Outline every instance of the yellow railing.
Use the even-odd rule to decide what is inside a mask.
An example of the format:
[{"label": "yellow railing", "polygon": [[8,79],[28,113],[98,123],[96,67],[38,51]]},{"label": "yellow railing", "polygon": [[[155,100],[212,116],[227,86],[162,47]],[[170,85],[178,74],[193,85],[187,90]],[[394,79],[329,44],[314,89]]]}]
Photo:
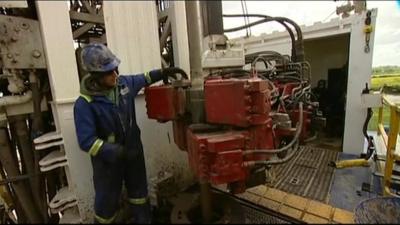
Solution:
[{"label": "yellow railing", "polygon": [[[383,184],[384,188],[384,196],[391,196],[396,195],[390,191],[390,187],[394,164],[396,160],[400,160],[400,156],[395,153],[397,141],[398,133],[399,135],[400,121],[400,102],[395,101],[388,96],[383,95],[383,105],[379,108],[378,127],[378,134],[382,139],[384,143],[386,154],[386,159]],[[390,113],[389,136],[385,131],[383,123],[383,107],[390,107]]]}]

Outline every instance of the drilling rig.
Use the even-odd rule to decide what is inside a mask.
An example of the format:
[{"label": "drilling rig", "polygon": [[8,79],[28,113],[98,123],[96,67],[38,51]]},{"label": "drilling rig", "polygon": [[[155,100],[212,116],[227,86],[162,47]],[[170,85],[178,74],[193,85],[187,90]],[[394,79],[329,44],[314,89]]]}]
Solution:
[{"label": "drilling rig", "polygon": [[[145,88],[144,95],[138,96],[140,107],[136,107],[139,122],[145,122],[146,126],[141,127],[143,142],[151,162],[147,164],[153,174],[164,173],[165,168],[188,162],[191,172],[185,166],[178,167],[198,179],[203,222],[214,222],[213,213],[220,203],[213,193],[216,187],[223,187],[232,197],[260,184],[265,184],[272,166],[289,162],[296,157],[301,145],[316,137],[317,130],[326,123],[317,99],[311,91],[312,78],[321,78],[321,70],[337,67],[330,56],[326,61],[333,61],[311,76],[311,65],[315,68],[320,61],[306,60],[305,44],[302,29],[292,19],[256,14],[222,14],[222,1],[204,1],[172,2],[168,1],[115,3],[95,0],[47,1],[0,1],[0,195],[2,202],[0,209],[0,218],[7,223],[78,223],[91,221],[93,217],[93,189],[90,159],[87,154],[79,150],[74,129],[72,107],[79,94],[79,80],[85,73],[79,64],[80,47],[92,42],[106,43],[113,51],[127,59],[136,59],[126,63],[137,65],[136,71],[144,72],[149,69],[138,65],[152,60],[142,56],[151,54],[159,64],[165,67],[181,66],[176,58],[180,57],[190,62],[190,69],[180,70],[160,84]],[[359,93],[358,80],[366,81],[370,78],[368,71],[372,56],[364,51],[365,46],[373,47],[373,33],[364,31],[364,16],[375,23],[376,11],[347,17],[330,25],[319,38],[327,36],[346,36],[340,44],[351,46],[351,50],[326,51],[330,54],[350,59],[348,76],[352,89],[348,88],[347,120],[355,121],[345,129],[346,143],[355,142],[351,149],[357,150],[363,142],[361,130],[357,134],[359,122],[363,120],[357,100]],[[241,45],[228,38],[227,33],[242,30],[263,23],[277,23],[283,26],[289,38],[290,54],[271,50],[249,52],[244,45],[253,45],[243,41]],[[223,18],[259,18],[253,22],[235,28],[223,28]],[[172,152],[184,155],[183,162],[172,161],[180,157],[164,157]],[[173,55],[175,50],[188,48],[188,55]],[[168,4],[173,5],[171,16],[166,17],[165,8]],[[114,30],[124,30],[133,35],[113,35]],[[170,144],[169,127],[171,123],[174,143]],[[149,19],[157,21],[147,27]],[[126,52],[141,52],[137,55],[130,55]],[[148,135],[158,129],[160,133]],[[168,24],[169,20],[174,21],[173,26]],[[109,11],[104,10],[108,3]]]},{"label": "drilling rig", "polygon": [[[186,7],[189,24],[188,31],[190,55],[190,81],[186,73],[181,72],[180,76],[172,77],[162,85],[145,88],[145,95],[148,118],[162,122],[173,121],[174,141],[181,150],[187,152],[190,166],[200,183],[203,217],[206,222],[211,220],[211,211],[210,184],[215,185],[226,184],[231,194],[243,193],[247,188],[266,183],[265,171],[273,165],[282,164],[290,160],[298,152],[299,144],[314,135],[317,123],[324,120],[318,110],[318,103],[311,93],[311,66],[304,58],[304,49],[301,29],[294,21],[283,17],[273,17],[255,14],[237,15],[224,15],[228,17],[257,17],[261,20],[240,27],[224,30],[223,25],[222,5],[220,1],[213,2],[187,2]],[[292,55],[283,55],[273,50],[245,56],[243,48],[234,48],[224,33],[243,29],[265,22],[278,22],[287,29],[292,41]]]}]

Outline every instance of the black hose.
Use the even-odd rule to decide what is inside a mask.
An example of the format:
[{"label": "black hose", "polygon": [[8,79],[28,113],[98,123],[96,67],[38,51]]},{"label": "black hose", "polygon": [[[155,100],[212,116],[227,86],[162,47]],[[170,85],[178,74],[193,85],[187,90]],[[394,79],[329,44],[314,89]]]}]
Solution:
[{"label": "black hose", "polygon": [[[365,157],[367,160],[371,157],[375,148],[373,141],[373,137],[368,135],[367,131],[369,122],[373,115],[373,110],[369,107],[367,110],[367,116],[365,121],[363,125],[363,134],[366,139],[368,143],[367,149],[367,153]],[[362,93],[365,94],[369,93],[368,83],[366,83],[366,87],[363,91]]]},{"label": "black hose", "polygon": [[[300,26],[292,20],[288,18],[284,17],[268,17],[258,21],[242,26],[234,28],[232,28],[224,30],[224,32],[229,33],[227,32],[232,32],[240,30],[263,23],[272,21],[285,22],[289,23],[290,24],[295,28],[297,35],[297,40],[295,43],[295,53],[296,51],[295,57],[291,56],[295,59],[292,60],[298,62],[304,61],[304,48],[302,32]],[[246,15],[240,14],[234,14],[230,15],[224,15],[222,16],[229,17],[250,16],[262,16],[259,14],[250,14]]]},{"label": "black hose", "polygon": [[[295,56],[296,56],[295,37],[292,30],[285,22],[281,21],[275,21],[277,22],[284,26],[285,28],[288,32],[290,36],[292,44],[292,57]],[[274,18],[269,16],[258,14],[230,14],[226,15],[226,14],[222,16],[225,17],[260,17],[265,19],[269,19]]]}]

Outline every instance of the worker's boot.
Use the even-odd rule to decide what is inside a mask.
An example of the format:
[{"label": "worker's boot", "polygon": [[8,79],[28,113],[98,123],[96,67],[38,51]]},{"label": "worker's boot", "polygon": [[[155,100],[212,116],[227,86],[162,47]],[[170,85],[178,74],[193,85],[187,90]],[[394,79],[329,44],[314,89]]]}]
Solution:
[{"label": "worker's boot", "polygon": [[151,207],[149,201],[148,201],[144,204],[140,204],[136,205],[134,204],[130,204],[130,208],[133,214],[133,219],[134,223],[139,224],[151,224],[152,220]]}]

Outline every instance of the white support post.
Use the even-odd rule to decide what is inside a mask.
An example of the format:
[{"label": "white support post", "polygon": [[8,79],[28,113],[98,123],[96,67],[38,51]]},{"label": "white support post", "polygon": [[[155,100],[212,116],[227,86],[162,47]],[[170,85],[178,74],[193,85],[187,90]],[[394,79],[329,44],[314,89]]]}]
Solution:
[{"label": "white support post", "polygon": [[349,60],[347,89],[346,110],[344,135],[343,146],[343,152],[358,155],[363,152],[365,139],[362,132],[363,125],[366,118],[367,111],[363,106],[362,95],[362,91],[365,87],[365,83],[370,84],[372,72],[372,61],[374,41],[377,9],[372,9],[371,24],[374,30],[370,35],[370,52],[366,53],[364,50],[365,44],[364,21],[366,17],[366,12],[363,12],[362,16],[354,16],[351,29],[350,45]]},{"label": "white support post", "polygon": [[171,21],[171,29],[173,45],[173,51],[175,66],[180,67],[189,74],[190,72],[189,50],[188,41],[187,29],[186,10],[184,1],[170,1],[170,8],[168,12],[168,16],[170,17]]},{"label": "white support post", "polygon": [[73,117],[73,105],[79,94],[79,81],[74,49],[68,6],[67,1],[36,1],[37,10],[40,24],[43,44],[45,52],[49,77],[53,99],[53,109],[56,125],[56,129],[60,131],[63,137],[65,150],[69,166],[67,168],[70,174],[69,183],[69,187],[77,197],[80,214],[83,222],[90,222],[93,217],[93,205],[94,195],[92,177],[92,170],[89,155],[80,150],[77,142]]}]

